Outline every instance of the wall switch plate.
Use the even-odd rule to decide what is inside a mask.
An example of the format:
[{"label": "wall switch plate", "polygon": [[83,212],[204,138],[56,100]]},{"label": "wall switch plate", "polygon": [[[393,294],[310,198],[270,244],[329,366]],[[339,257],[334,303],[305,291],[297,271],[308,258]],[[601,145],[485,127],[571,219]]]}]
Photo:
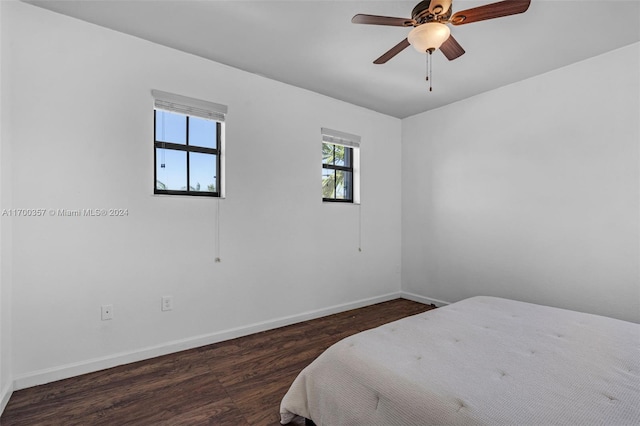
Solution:
[{"label": "wall switch plate", "polygon": [[109,304],[107,305],[102,305],[101,308],[101,318],[103,321],[107,320],[111,320],[113,317],[113,305]]},{"label": "wall switch plate", "polygon": [[173,309],[173,297],[171,296],[163,296],[161,302],[161,310],[164,311],[169,311]]}]

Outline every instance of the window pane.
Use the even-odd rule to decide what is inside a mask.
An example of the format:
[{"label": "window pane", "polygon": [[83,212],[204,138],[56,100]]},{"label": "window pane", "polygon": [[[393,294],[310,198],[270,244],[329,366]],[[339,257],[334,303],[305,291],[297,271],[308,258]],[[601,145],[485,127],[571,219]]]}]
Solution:
[{"label": "window pane", "polygon": [[202,192],[217,192],[216,184],[217,168],[217,156],[212,154],[207,154],[191,152],[189,157],[190,165],[190,190]]},{"label": "window pane", "polygon": [[328,169],[322,169],[322,186],[323,198],[335,198],[335,171]]},{"label": "window pane", "polygon": [[333,163],[333,153],[334,145],[332,144],[325,143],[323,142],[322,150],[323,156],[323,164],[328,164],[332,165]]},{"label": "window pane", "polygon": [[186,144],[186,116],[160,110],[156,110],[156,123],[155,136],[157,141],[171,142],[173,143]]},{"label": "window pane", "polygon": [[160,148],[156,148],[156,189],[163,190],[186,190],[186,152]]},{"label": "window pane", "polygon": [[348,167],[352,167],[352,156],[353,148],[347,147],[343,147],[344,149],[344,155],[343,159],[344,163],[344,166]]},{"label": "window pane", "polygon": [[344,171],[337,170],[335,180],[336,178],[336,192],[335,199],[350,199],[351,197],[352,173]]},{"label": "window pane", "polygon": [[334,157],[334,164],[337,165],[341,166],[345,166],[345,152],[346,150],[344,146],[336,145],[335,144]]},{"label": "window pane", "polygon": [[189,145],[204,147],[215,149],[217,148],[217,122],[196,117],[189,116]]}]

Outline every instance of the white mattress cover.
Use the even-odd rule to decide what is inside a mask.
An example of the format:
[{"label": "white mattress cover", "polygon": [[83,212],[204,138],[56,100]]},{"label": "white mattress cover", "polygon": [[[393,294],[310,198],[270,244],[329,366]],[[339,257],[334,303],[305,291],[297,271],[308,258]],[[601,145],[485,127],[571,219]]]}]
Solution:
[{"label": "white mattress cover", "polygon": [[450,425],[454,424],[521,425],[640,425],[640,325],[610,318],[493,297],[475,297],[394,322],[347,338],[333,345],[300,373],[281,402],[281,423],[286,424],[298,415],[311,419],[318,425]]}]

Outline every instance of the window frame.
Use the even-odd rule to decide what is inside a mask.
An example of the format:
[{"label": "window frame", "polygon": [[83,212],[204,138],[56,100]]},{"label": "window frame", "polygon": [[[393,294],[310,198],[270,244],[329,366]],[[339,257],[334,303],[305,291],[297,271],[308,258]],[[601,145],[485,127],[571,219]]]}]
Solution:
[{"label": "window frame", "polygon": [[342,146],[345,150],[349,150],[349,166],[343,166],[332,164],[326,164],[323,160],[322,165],[322,169],[334,170],[334,176],[336,171],[341,171],[350,173],[351,177],[350,181],[351,183],[348,187],[348,198],[335,198],[336,191],[337,179],[334,179],[334,198],[323,197],[322,202],[354,203],[354,187],[355,183],[354,164],[354,147],[343,145],[338,143],[325,141],[323,139],[322,144],[332,145],[334,153],[334,163],[335,161],[335,150],[336,146]]},{"label": "window frame", "polygon": [[[208,119],[197,116],[191,116],[187,114],[182,114],[172,111],[156,107],[153,112],[154,122],[153,121],[154,143],[154,183],[153,181],[154,194],[165,195],[184,195],[188,196],[221,197],[221,164],[222,124],[220,121],[209,119],[216,123],[216,148],[202,147],[189,144],[189,118],[194,117],[200,119]],[[163,190],[157,188],[157,156],[158,148],[163,149],[169,149],[184,152],[186,153],[186,190]],[[198,191],[190,190],[190,152],[216,155],[216,178],[215,182],[216,188],[216,192],[206,191]],[[157,111],[162,111],[186,116],[185,131],[185,144],[161,141],[157,140],[156,131],[157,127],[156,123]]]}]

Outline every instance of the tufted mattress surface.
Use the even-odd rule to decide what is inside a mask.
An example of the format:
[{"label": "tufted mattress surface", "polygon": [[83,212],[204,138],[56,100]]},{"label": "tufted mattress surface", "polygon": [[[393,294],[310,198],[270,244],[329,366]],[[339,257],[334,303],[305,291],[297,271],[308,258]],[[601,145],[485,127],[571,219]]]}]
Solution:
[{"label": "tufted mattress surface", "polygon": [[318,425],[587,425],[640,425],[640,325],[610,318],[493,297],[475,297],[394,322],[347,338],[333,345],[300,373],[281,402],[281,423],[286,424],[298,415],[312,420]]}]

